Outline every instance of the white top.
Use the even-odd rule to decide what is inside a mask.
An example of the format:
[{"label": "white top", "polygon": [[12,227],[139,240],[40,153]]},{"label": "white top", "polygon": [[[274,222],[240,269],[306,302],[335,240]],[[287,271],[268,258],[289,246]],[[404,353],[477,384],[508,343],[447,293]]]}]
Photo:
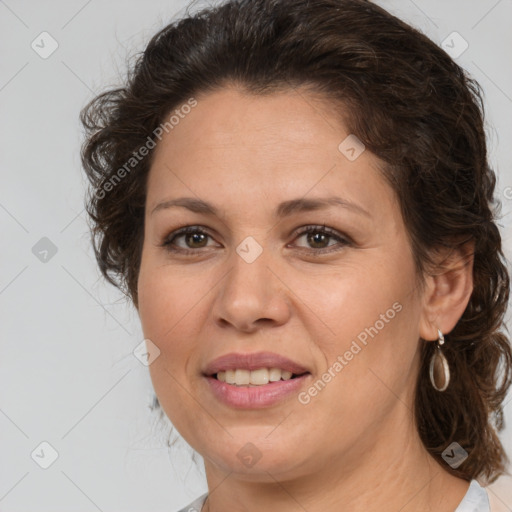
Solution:
[{"label": "white top", "polygon": [[487,491],[475,480],[471,480],[470,486],[465,496],[455,511],[456,512],[490,512],[490,505]]},{"label": "white top", "polygon": [[[468,490],[461,502],[454,512],[490,512],[490,507],[488,495],[486,489],[481,486],[480,485],[477,480],[471,480]],[[205,493],[187,506],[179,511],[177,512],[200,512],[208,494],[209,493]]]}]

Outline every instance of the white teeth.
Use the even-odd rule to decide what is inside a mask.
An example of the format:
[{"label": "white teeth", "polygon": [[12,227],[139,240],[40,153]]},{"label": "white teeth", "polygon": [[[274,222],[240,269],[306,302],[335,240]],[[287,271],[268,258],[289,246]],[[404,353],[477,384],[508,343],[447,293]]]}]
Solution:
[{"label": "white teeth", "polygon": [[[260,368],[262,369],[255,370],[250,372],[250,383],[254,385],[263,385],[268,383],[269,381],[269,370],[265,368]],[[237,383],[238,385],[238,380]]]},{"label": "white teeth", "polygon": [[263,385],[281,380],[290,380],[293,372],[282,370],[279,368],[261,368],[256,370],[251,371],[243,369],[220,371],[217,374],[217,379],[222,382],[239,386],[256,386]]},{"label": "white teeth", "polygon": [[250,383],[251,377],[251,372],[248,370],[240,369],[236,369],[235,372],[234,379],[234,383],[238,385],[247,385]]},{"label": "white teeth", "polygon": [[271,368],[269,372],[269,381],[273,382],[281,379],[281,370],[278,368]]}]

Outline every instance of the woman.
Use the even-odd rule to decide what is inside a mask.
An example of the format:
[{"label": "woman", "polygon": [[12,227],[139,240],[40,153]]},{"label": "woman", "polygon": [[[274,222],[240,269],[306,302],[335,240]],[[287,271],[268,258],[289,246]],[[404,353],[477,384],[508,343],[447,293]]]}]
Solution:
[{"label": "woman", "polygon": [[508,338],[501,332],[510,286],[493,208],[495,173],[488,167],[480,87],[447,54],[424,35],[367,0],[233,0],[173,23],[154,36],[130,73],[125,86],[98,96],[81,113],[87,134],[82,161],[92,186],[87,206],[92,219],[96,255],[104,276],[125,291],[138,310],[146,342],[149,367],[159,405],[187,442],[203,456],[209,492],[182,510],[428,511],[489,511],[486,485],[505,472],[508,460],[497,434],[503,428],[502,405],[512,377],[512,354]]}]

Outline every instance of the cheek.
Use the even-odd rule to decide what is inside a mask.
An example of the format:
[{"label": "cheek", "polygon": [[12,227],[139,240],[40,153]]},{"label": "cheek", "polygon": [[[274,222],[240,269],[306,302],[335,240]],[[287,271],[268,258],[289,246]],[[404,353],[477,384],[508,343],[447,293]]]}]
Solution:
[{"label": "cheek", "polygon": [[181,370],[184,366],[183,359],[187,357],[186,349],[188,350],[186,341],[180,334],[188,321],[187,312],[187,300],[182,289],[175,280],[166,277],[165,267],[152,267],[141,265],[138,284],[139,304],[139,315],[144,337],[151,340],[160,350],[159,356],[149,367],[150,374],[156,391],[160,398],[159,389],[161,381],[169,381],[170,386],[174,386],[172,376],[182,379]]},{"label": "cheek", "polygon": [[[413,319],[417,312],[410,304],[400,301],[389,303],[389,296],[378,297],[361,312],[356,314],[358,304],[354,304],[354,314],[340,318],[335,326],[338,337],[337,343],[322,347],[326,365],[300,398],[305,411],[329,430],[328,436],[336,436],[338,431],[344,432],[347,445],[355,444],[364,431],[371,437],[378,434],[386,419],[396,407],[413,408],[411,399],[417,372],[417,345],[414,341],[415,332]],[[380,314],[386,319],[381,321]]]},{"label": "cheek", "polygon": [[[324,269],[311,273],[305,273],[298,275],[289,275],[289,283],[295,294],[302,302],[296,303],[299,310],[309,310],[317,325],[315,329],[321,336],[319,343],[341,349],[347,341],[356,338],[360,333],[363,340],[365,329],[377,323],[377,331],[390,331],[390,325],[399,323],[404,315],[397,312],[411,299],[411,274],[407,268],[407,261],[399,267],[393,262],[386,263],[382,258],[380,262],[371,262],[367,265],[355,264],[345,264],[342,269]],[[380,317],[385,314],[383,321]]]},{"label": "cheek", "polygon": [[192,399],[190,386],[187,380],[187,370],[191,354],[194,350],[192,343],[197,325],[194,321],[194,311],[189,304],[198,302],[185,293],[177,277],[170,278],[164,267],[155,267],[151,269],[141,266],[138,285],[139,301],[139,314],[144,336],[156,344],[161,354],[148,366],[153,387],[165,414],[179,431],[186,431],[190,428],[188,415],[184,411],[193,410],[198,404]]},{"label": "cheek", "polygon": [[197,282],[186,279],[177,271],[165,265],[151,263],[148,258],[142,261],[138,281],[139,315],[145,336],[163,342],[171,336],[179,328],[181,323],[198,300],[195,296],[200,293],[197,286]]},{"label": "cheek", "polygon": [[[359,268],[350,273],[347,268],[328,282],[316,279],[315,283],[324,285],[321,290],[310,282],[308,303],[321,320],[316,340],[326,366],[320,370],[323,377],[333,383],[325,386],[329,389],[321,400],[327,400],[321,408],[337,417],[349,408],[356,416],[361,407],[370,413],[372,409],[386,406],[410,386],[415,377],[418,342],[418,327],[421,303],[414,291],[414,266],[408,259],[394,260],[390,258],[388,262],[382,259],[364,270]],[[328,403],[334,404],[334,408],[327,407]]]}]

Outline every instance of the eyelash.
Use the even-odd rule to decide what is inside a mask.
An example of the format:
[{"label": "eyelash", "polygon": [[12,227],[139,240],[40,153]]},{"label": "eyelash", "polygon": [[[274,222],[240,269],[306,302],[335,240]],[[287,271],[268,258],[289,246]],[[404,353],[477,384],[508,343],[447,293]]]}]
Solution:
[{"label": "eyelash", "polygon": [[[197,254],[203,248],[193,249],[186,249],[173,247],[173,242],[179,237],[188,234],[203,234],[212,238],[211,235],[200,226],[186,226],[168,235],[160,247],[164,247],[167,251],[184,255]],[[325,226],[312,225],[295,233],[294,234],[296,238],[309,233],[319,233],[328,235],[328,237],[336,240],[343,246],[349,246],[353,244],[349,237],[343,236],[336,231]],[[342,249],[333,249],[329,246],[322,249],[310,249],[315,256],[338,251]],[[304,249],[309,250],[306,248],[299,248]]]}]

